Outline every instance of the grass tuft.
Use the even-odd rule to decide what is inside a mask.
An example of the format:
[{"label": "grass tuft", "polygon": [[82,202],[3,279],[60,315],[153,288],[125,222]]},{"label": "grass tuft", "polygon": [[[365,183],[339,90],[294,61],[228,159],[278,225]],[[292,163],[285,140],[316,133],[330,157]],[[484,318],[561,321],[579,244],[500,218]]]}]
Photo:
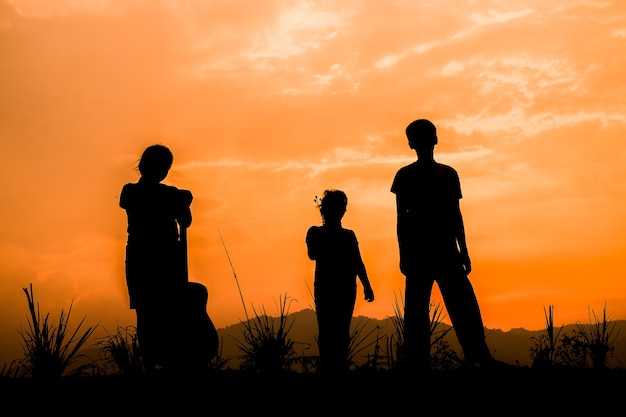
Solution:
[{"label": "grass tuft", "polygon": [[[28,323],[28,329],[19,331],[23,341],[24,358],[20,366],[23,375],[35,379],[56,379],[66,374],[72,364],[79,358],[86,356],[78,354],[79,350],[84,346],[97,327],[97,326],[88,327],[81,336],[79,332],[84,323],[85,316],[80,322],[72,333],[69,333],[69,321],[72,309],[72,302],[67,313],[62,309],[57,326],[50,322],[49,312],[42,318],[40,312],[39,305],[35,303],[32,283],[29,288],[23,288],[24,293],[26,294],[30,316]],[[78,367],[72,374],[80,374],[84,368]]]},{"label": "grass tuft", "polygon": [[295,321],[288,319],[290,302],[294,301],[286,296],[280,298],[278,309],[280,315],[276,318],[268,316],[263,306],[260,315],[253,306],[255,317],[244,322],[243,341],[236,340],[242,354],[243,362],[241,366],[242,370],[266,373],[279,373],[287,371],[292,371],[292,367],[297,361],[294,341],[288,336]]},{"label": "grass tuft", "polygon": [[117,326],[116,333],[112,335],[108,335],[103,338],[97,343],[101,348],[102,355],[106,365],[114,368],[116,373],[127,375],[137,375],[143,372],[143,362],[140,352],[137,334],[135,326],[126,326],[128,327]]}]

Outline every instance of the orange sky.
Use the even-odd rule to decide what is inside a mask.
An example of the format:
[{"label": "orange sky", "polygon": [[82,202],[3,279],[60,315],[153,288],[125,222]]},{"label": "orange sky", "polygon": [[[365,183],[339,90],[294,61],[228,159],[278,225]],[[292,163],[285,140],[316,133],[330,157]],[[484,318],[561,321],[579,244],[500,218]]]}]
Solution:
[{"label": "orange sky", "polygon": [[134,313],[129,310],[123,270],[126,218],[117,201],[123,183],[137,181],[136,163],[143,149],[154,142],[169,145],[176,159],[166,183],[192,190],[194,222],[189,232],[190,277],[209,288],[208,313],[219,328],[245,319],[239,292],[219,234],[225,240],[249,313],[252,306],[274,315],[280,297],[292,298],[291,313],[312,306],[313,262],[307,258],[304,237],[309,225],[322,223],[313,200],[327,188],[342,188],[350,199],[343,226],[355,230],[376,296],[375,303],[364,303],[360,286],[355,314],[381,318],[394,315],[393,305],[405,286],[398,268],[394,196],[389,190],[396,169],[416,159],[404,136],[404,127],[415,118],[429,118],[438,125],[440,141],[435,159],[453,165],[460,174],[464,198],[461,202],[473,267],[472,278],[487,328],[544,328],[544,307],[554,304],[556,325],[589,321],[590,309],[601,316],[605,304],[609,319],[626,319],[626,288],[623,260],[626,255],[626,181],[626,3],[619,1],[466,1],[447,7],[412,1],[270,1],[0,0],[0,179],[0,365],[21,355],[17,330],[27,325],[27,303],[22,289],[33,283],[36,301],[55,318],[73,302],[72,317],[115,331],[115,325],[134,325]]}]

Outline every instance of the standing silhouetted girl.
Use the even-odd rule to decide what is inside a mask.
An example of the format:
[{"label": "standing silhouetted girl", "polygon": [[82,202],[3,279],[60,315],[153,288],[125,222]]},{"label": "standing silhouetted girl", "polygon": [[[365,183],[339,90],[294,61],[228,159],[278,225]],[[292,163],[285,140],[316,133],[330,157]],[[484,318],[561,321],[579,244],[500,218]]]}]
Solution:
[{"label": "standing silhouetted girl", "polygon": [[179,243],[179,227],[186,228],[190,226],[192,219],[190,207],[192,200],[192,192],[160,183],[166,178],[173,162],[173,155],[167,147],[157,144],[145,148],[137,168],[141,175],[137,183],[129,183],[124,185],[121,192],[119,206],[126,210],[128,223],[125,268],[131,310],[135,308],[137,320],[137,333],[139,345],[146,370],[151,371],[157,365],[167,366],[175,347],[177,323],[173,319],[176,313],[175,300],[172,296],[179,293],[186,280],[181,267],[183,261]]},{"label": "standing silhouetted girl", "polygon": [[307,230],[306,241],[309,258],[315,262],[314,297],[318,326],[318,341],[321,370],[327,372],[342,372],[347,370],[349,366],[350,325],[356,301],[357,287],[356,279],[359,278],[364,288],[364,299],[369,302],[374,301],[374,293],[369,281],[365,266],[361,256],[356,236],[353,231],[342,227],[342,219],[347,209],[347,196],[342,190],[326,190],[319,206],[323,222],[322,226],[312,226]]}]

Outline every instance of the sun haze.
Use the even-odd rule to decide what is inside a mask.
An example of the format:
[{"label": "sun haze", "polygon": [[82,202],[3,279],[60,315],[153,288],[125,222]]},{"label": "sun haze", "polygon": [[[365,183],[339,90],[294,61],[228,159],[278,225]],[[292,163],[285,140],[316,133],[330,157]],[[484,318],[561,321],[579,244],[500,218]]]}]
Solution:
[{"label": "sun haze", "polygon": [[0,170],[2,203],[0,207],[0,365],[20,355],[18,330],[26,325],[27,305],[23,289],[31,283],[42,312],[56,314],[73,303],[72,315],[115,332],[115,326],[134,324],[124,279],[125,215],[118,202],[122,185],[138,180],[136,165],[144,147],[158,142],[171,148],[175,159],[166,183],[193,191],[193,222],[189,232],[189,275],[209,289],[208,313],[219,328],[245,320],[243,303],[274,314],[280,297],[289,296],[291,312],[311,307],[314,264],[306,257],[305,230],[321,221],[314,199],[330,187],[345,191],[349,199],[343,225],[355,231],[377,300],[366,304],[360,286],[355,314],[379,318],[391,317],[404,289],[395,234],[395,200],[390,188],[396,169],[416,159],[403,133],[408,122],[425,117],[436,123],[440,140],[435,158],[458,169],[463,193],[462,206],[473,269],[471,277],[487,328],[544,328],[544,307],[554,304],[556,325],[588,321],[590,309],[613,319],[626,319],[626,286],[622,264],[625,257],[626,139],[626,3],[619,1],[514,1],[501,4],[480,0],[443,7],[431,2],[315,1],[176,1],[0,0],[0,92]]}]

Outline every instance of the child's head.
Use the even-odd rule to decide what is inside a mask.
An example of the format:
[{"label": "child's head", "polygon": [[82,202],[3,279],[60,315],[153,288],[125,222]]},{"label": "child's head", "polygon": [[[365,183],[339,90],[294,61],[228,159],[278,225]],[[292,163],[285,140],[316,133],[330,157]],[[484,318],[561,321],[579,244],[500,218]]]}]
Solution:
[{"label": "child's head", "polygon": [[436,128],[432,122],[426,119],[417,119],[409,124],[406,128],[405,132],[409,142],[410,147],[414,149],[420,149],[432,147],[438,143]]},{"label": "child's head", "polygon": [[144,179],[158,182],[162,181],[167,175],[173,163],[173,155],[168,147],[159,144],[148,146],[144,151],[138,165],[138,169]]},{"label": "child's head", "polygon": [[343,191],[331,189],[332,190],[325,190],[324,195],[319,206],[320,212],[325,222],[327,221],[340,220],[346,212],[347,204],[347,195]]}]

